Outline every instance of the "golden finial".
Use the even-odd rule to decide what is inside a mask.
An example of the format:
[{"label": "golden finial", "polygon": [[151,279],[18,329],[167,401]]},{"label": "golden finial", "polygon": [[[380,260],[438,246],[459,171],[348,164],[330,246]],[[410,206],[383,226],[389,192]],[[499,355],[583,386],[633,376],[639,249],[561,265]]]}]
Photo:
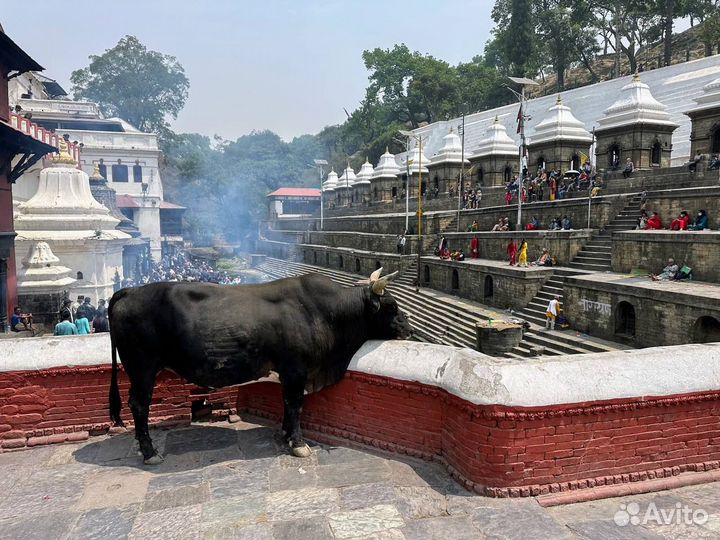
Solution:
[{"label": "golden finial", "polygon": [[92,180],[100,181],[101,180],[105,180],[104,176],[100,173],[99,165],[97,162],[94,166],[93,175],[89,178]]},{"label": "golden finial", "polygon": [[455,133],[454,132],[453,127],[451,126],[449,130],[449,134]]},{"label": "golden finial", "polygon": [[562,98],[560,94],[558,94],[556,101],[556,105],[561,105],[562,103]]},{"label": "golden finial", "polygon": [[69,151],[69,144],[63,139],[58,140],[58,155],[53,156],[52,160],[53,164],[66,165],[64,164],[76,166],[78,164],[75,160],[71,155]]},{"label": "golden finial", "polygon": [[389,145],[386,145],[386,152],[385,152],[386,154],[389,153]]},{"label": "golden finial", "polygon": [[496,115],[494,121],[494,123],[497,123],[495,124],[499,123],[499,117],[500,116]]},{"label": "golden finial", "polygon": [[633,75],[633,82],[641,82],[639,72],[636,71]]}]

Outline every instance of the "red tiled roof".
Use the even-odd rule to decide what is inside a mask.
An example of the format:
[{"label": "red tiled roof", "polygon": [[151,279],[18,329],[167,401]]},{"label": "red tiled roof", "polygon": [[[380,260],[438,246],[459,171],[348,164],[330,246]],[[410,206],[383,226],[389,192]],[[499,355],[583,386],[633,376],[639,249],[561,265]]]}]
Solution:
[{"label": "red tiled roof", "polygon": [[165,201],[161,201],[160,205],[160,209],[181,209],[185,211],[186,207]]},{"label": "red tiled roof", "polygon": [[315,188],[297,188],[283,187],[285,188],[280,188],[273,192],[267,195],[267,197],[315,197],[320,198],[320,190]]},{"label": "red tiled roof", "polygon": [[117,206],[120,208],[140,208],[140,206],[130,195],[122,194],[118,194],[116,197]]}]

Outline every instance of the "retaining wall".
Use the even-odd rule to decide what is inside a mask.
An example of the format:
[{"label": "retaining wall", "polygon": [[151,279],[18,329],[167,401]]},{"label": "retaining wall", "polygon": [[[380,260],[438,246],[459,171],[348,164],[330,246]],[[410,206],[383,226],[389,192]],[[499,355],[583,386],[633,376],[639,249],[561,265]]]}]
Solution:
[{"label": "retaining wall", "polygon": [[[440,462],[468,488],[490,496],[529,496],[632,482],[720,468],[720,346],[716,344],[534,359],[525,361],[499,360],[471,350],[401,341],[367,342],[355,355],[342,382],[307,397],[302,419],[308,438],[334,443],[344,441]],[[87,337],[40,338],[0,342],[0,394],[4,413],[0,425],[0,448],[5,451],[23,446],[83,439],[107,431],[107,393],[109,382],[109,340],[107,334]],[[236,409],[278,421],[283,407],[278,384],[259,383],[205,395],[169,373],[161,377],[151,408],[151,422],[189,422],[189,401],[204,397],[229,412],[228,400],[236,396]],[[122,378],[123,401],[127,401],[127,385]],[[129,422],[127,406],[122,415]]]}]

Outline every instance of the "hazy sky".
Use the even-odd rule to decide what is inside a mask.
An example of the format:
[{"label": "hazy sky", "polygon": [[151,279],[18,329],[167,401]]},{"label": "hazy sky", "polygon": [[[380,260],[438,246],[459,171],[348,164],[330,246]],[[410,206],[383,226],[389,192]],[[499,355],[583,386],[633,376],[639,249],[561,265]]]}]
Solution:
[{"label": "hazy sky", "polygon": [[0,20],[7,34],[46,69],[44,73],[70,90],[69,73],[88,64],[88,55],[102,53],[128,34],[137,36],[148,48],[177,57],[190,80],[190,96],[173,127],[178,132],[191,131],[233,139],[254,129],[271,129],[286,139],[305,133],[315,133],[328,124],[341,123],[345,118],[344,107],[351,112],[363,97],[368,78],[360,54],[366,49],[406,43],[409,47],[456,64],[481,53],[493,27],[490,17],[493,0],[313,0],[207,0],[203,2],[183,0],[75,0],[69,4],[34,0],[21,9],[6,10]]}]

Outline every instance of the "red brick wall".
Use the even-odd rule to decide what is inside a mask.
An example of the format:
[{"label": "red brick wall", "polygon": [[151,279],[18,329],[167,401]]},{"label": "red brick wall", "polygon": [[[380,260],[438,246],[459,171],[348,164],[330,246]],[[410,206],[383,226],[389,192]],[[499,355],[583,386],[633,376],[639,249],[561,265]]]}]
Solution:
[{"label": "red brick wall", "polygon": [[[8,449],[73,440],[82,440],[90,435],[106,433],[110,427],[108,408],[108,398],[110,379],[110,365],[93,367],[51,369],[38,372],[16,372],[0,373],[0,451]],[[164,372],[158,377],[151,408],[151,424],[188,423],[191,417],[191,402],[205,398],[213,405],[213,414],[224,415],[233,410],[238,389],[226,389],[210,393],[193,385],[185,383],[172,373]],[[132,418],[127,404],[129,383],[121,371],[119,381],[123,405],[122,416],[128,426],[132,424]]]},{"label": "red brick wall", "polygon": [[[527,496],[671,476],[688,471],[720,469],[720,391],[657,398],[647,397],[536,408],[473,405],[435,387],[350,371],[341,383],[308,397],[303,412],[303,425],[308,438],[331,443],[342,442],[374,447],[442,463],[467,488],[492,496]],[[109,431],[107,405],[110,371],[108,366],[0,374],[0,451],[34,445],[82,439]],[[278,421],[283,411],[279,384],[261,383],[209,393],[183,382],[173,374],[163,373],[158,379],[151,410],[152,424],[187,423],[191,417],[191,402],[207,396],[219,416],[234,409]],[[127,400],[128,381],[120,376],[124,404]],[[130,409],[123,407],[123,417],[130,426]]]},{"label": "red brick wall", "polygon": [[[653,398],[638,398],[537,408],[511,408],[499,406],[476,406],[433,387],[358,373],[349,373],[341,383],[307,398],[303,413],[304,428],[308,437],[327,442],[348,441],[440,462],[469,489],[492,496],[528,496],[677,475],[682,472],[720,468],[720,392]],[[282,414],[279,386],[266,383],[241,388],[238,397],[238,410],[278,420]]]}]

